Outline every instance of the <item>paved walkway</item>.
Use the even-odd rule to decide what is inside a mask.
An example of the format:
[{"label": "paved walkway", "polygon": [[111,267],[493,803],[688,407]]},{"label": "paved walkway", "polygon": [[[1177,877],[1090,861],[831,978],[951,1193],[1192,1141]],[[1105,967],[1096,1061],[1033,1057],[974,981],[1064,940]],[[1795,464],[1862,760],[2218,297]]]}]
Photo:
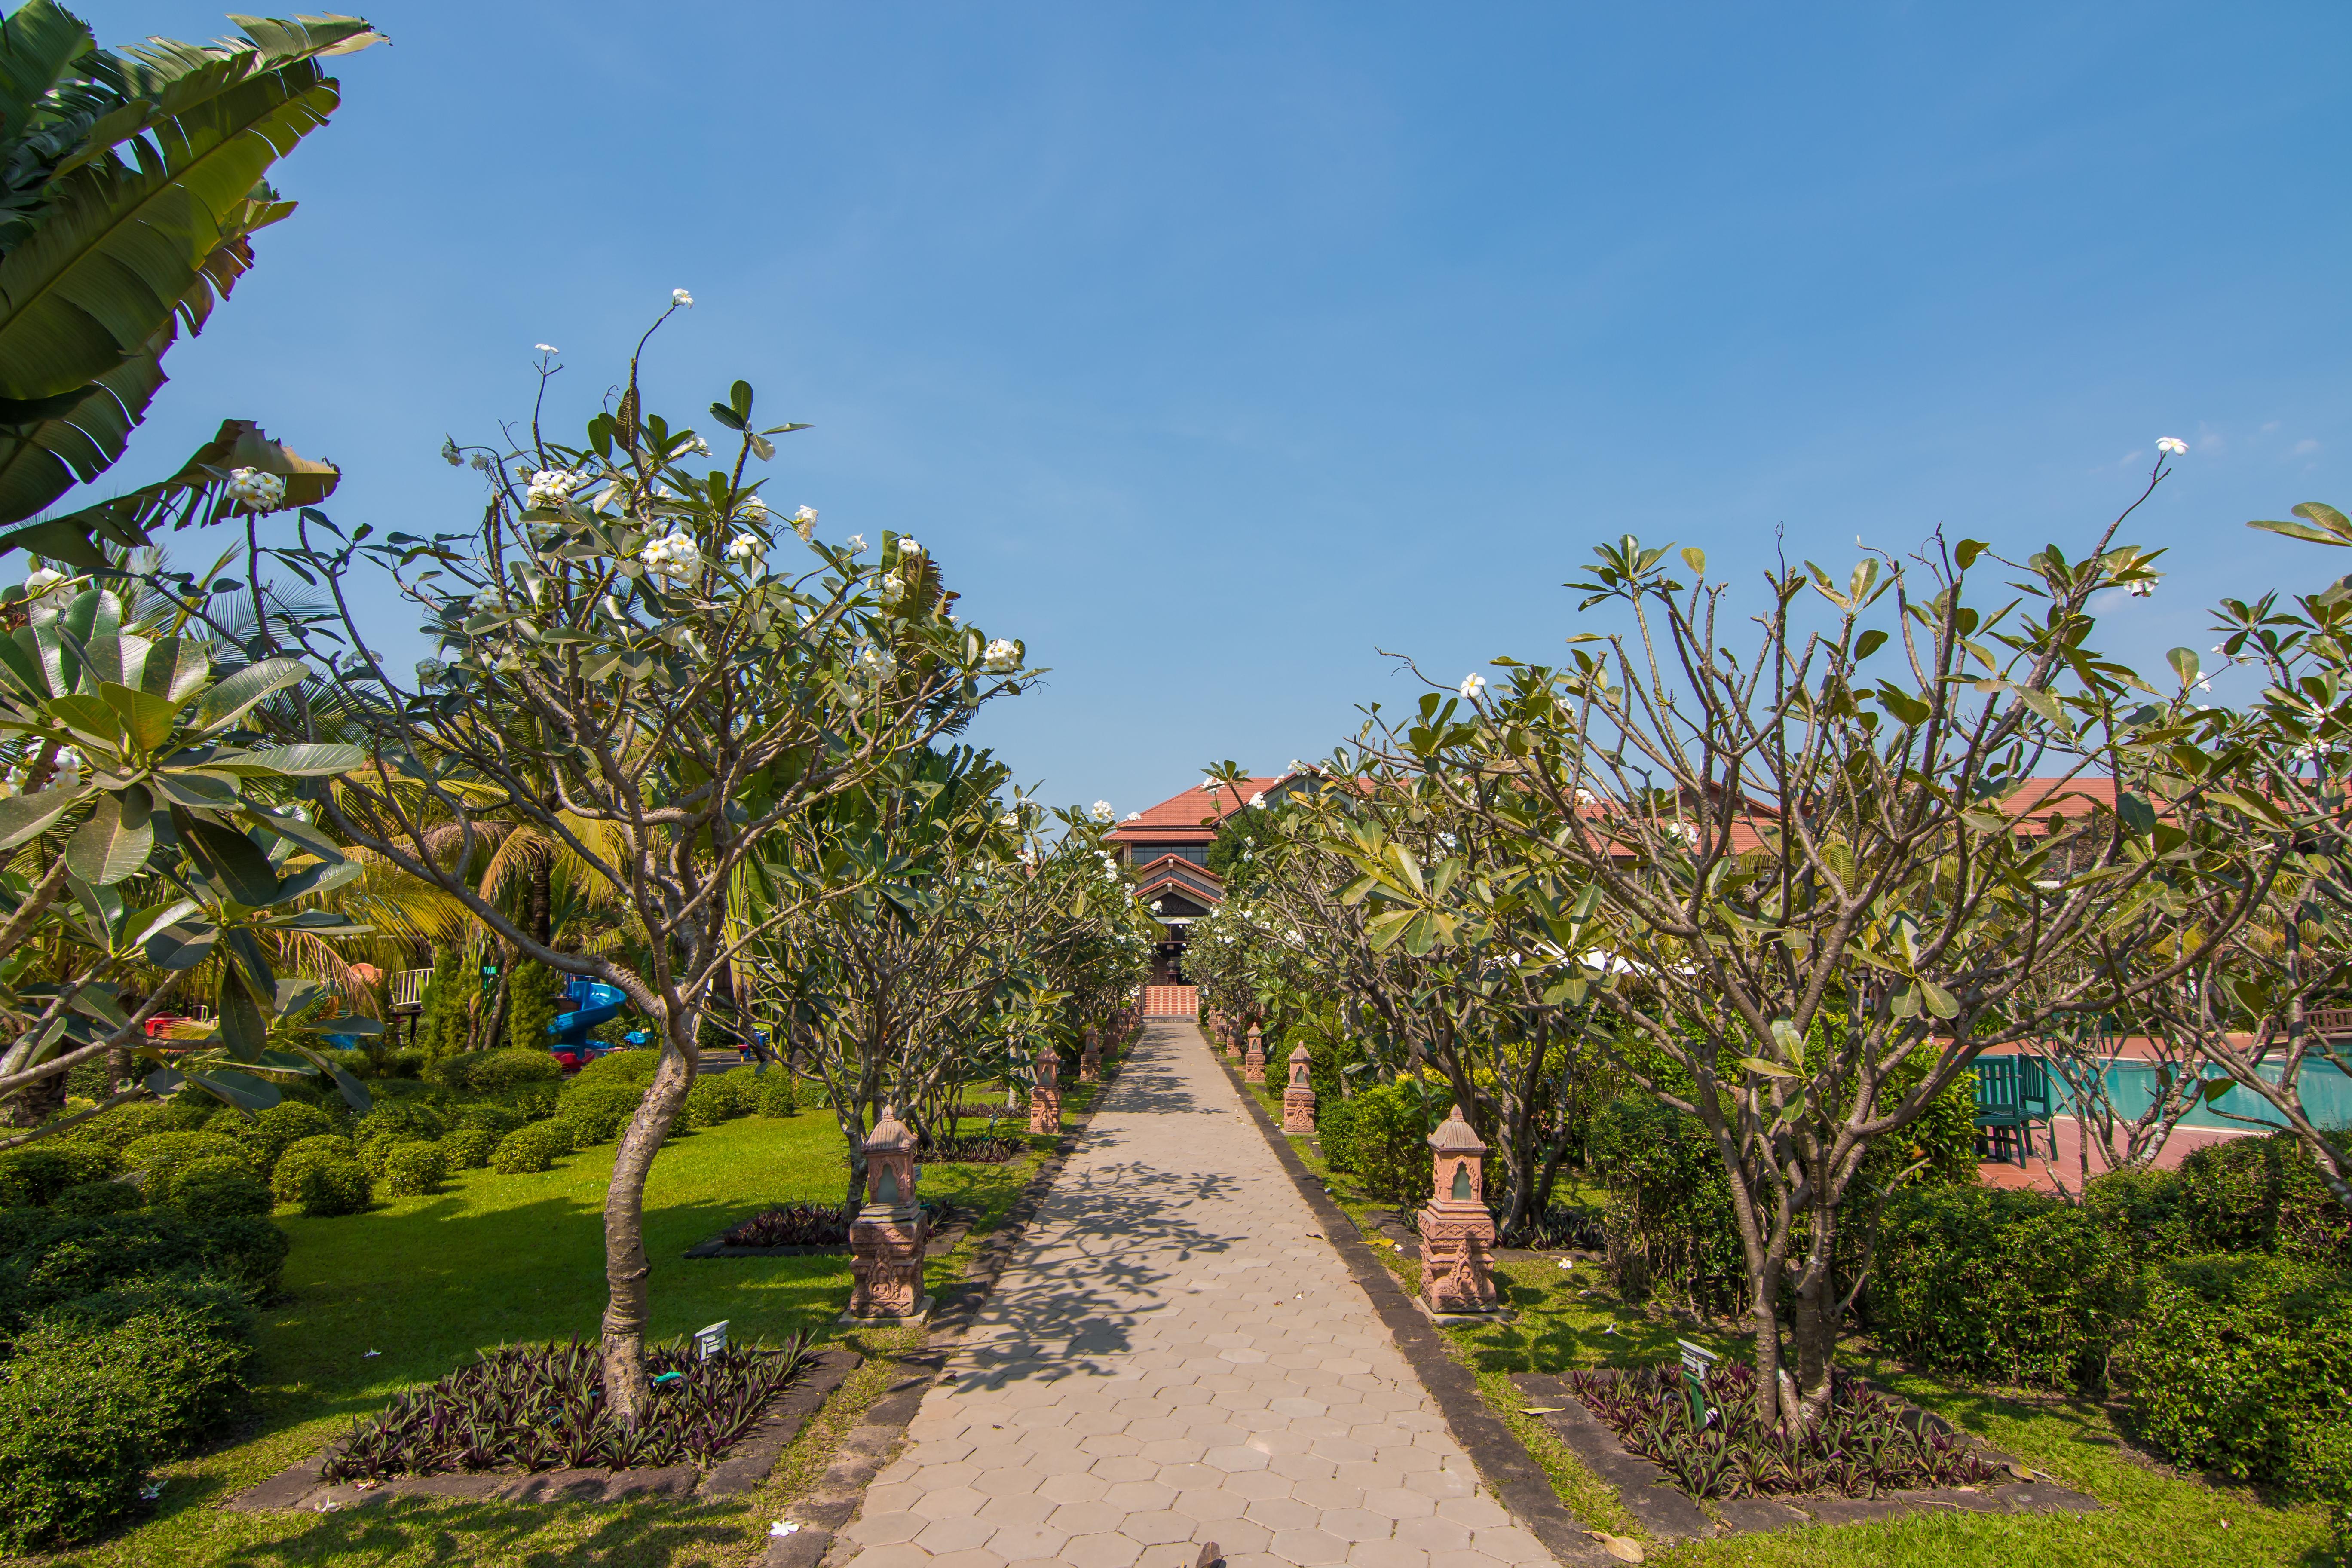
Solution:
[{"label": "paved walkway", "polygon": [[1479,1486],[1473,1468],[1263,1140],[1191,1021],[1152,1020],[998,1285],[908,1429],[908,1447],[869,1488],[860,1518],[843,1532],[857,1568],[985,1568],[1052,1563],[1079,1568],[1193,1568],[1202,1542],[1218,1542],[1231,1568],[1345,1563],[1387,1568],[1479,1568],[1553,1561]]}]

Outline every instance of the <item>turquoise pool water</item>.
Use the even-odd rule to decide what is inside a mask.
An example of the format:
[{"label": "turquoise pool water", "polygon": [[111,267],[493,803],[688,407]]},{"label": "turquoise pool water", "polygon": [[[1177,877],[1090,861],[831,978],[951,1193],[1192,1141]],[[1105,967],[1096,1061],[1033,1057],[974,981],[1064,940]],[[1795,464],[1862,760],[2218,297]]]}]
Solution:
[{"label": "turquoise pool water", "polygon": [[[2302,1074],[2303,1103],[2315,1123],[2324,1129],[2352,1128],[2352,1079],[2325,1059],[2307,1060]],[[2265,1100],[2234,1084],[2214,1102],[2199,1103],[2184,1119],[2180,1125],[2230,1131],[2249,1131],[2246,1117],[2269,1125],[2279,1125],[2277,1115]],[[2107,1094],[2122,1117],[2137,1118],[2155,1101],[2158,1064],[2131,1058],[2109,1058],[2105,1072]],[[2054,1073],[2051,1075],[2052,1092],[2059,1114],[2073,1115],[2063,1082]],[[2219,1079],[2227,1076],[2209,1067],[2207,1077]],[[2279,1075],[2274,1068],[2264,1074],[2273,1083]]]}]

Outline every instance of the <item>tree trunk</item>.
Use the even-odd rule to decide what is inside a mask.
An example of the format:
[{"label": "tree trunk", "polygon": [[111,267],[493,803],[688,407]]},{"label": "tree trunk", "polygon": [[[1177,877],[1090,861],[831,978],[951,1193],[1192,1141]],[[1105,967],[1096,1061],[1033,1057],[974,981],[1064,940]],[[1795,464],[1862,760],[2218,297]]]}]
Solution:
[{"label": "tree trunk", "polygon": [[1811,1243],[1805,1267],[1795,1286],[1790,1326],[1797,1363],[1797,1409],[1781,1413],[1783,1428],[1817,1423],[1827,1411],[1830,1401],[1839,1326],[1838,1300],[1832,1266],[1837,1216],[1834,1207],[1816,1204],[1810,1214]]},{"label": "tree trunk", "polygon": [[552,946],[551,914],[552,910],[551,879],[553,856],[551,850],[541,854],[532,861],[526,914],[527,925],[532,939],[541,946]]},{"label": "tree trunk", "polygon": [[649,1268],[643,1237],[642,1215],[645,1183],[651,1165],[692,1082],[696,1058],[693,1016],[688,1014],[682,1024],[673,1023],[651,1086],[618,1144],[604,1211],[608,1304],[603,1320],[601,1350],[605,1397],[615,1419],[626,1429],[635,1428],[651,1398],[644,1361],[644,1342],[649,1317]]},{"label": "tree trunk", "polygon": [[849,1107],[836,1111],[847,1146],[849,1173],[845,1201],[845,1210],[853,1214],[864,1205],[867,1182],[867,1162],[865,1150],[866,1131],[863,1103],[853,1102]]}]

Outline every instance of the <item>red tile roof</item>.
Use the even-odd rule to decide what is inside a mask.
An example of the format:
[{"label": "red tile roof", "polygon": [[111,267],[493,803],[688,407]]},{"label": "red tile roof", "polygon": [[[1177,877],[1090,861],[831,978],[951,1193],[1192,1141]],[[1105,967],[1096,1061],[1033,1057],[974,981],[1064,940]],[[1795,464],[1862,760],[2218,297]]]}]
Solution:
[{"label": "red tile roof", "polygon": [[1269,791],[1298,774],[1247,778],[1237,793],[1222,787],[1213,797],[1199,784],[1142,811],[1137,820],[1126,821],[1105,837],[1113,841],[1141,841],[1147,843],[1207,842],[1213,837],[1216,826],[1234,811],[1245,808],[1253,795]]}]

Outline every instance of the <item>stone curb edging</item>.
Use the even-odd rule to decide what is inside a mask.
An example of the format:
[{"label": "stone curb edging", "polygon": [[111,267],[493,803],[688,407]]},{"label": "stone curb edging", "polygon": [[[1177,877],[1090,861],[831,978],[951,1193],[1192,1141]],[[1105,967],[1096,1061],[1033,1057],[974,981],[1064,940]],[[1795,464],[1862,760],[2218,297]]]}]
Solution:
[{"label": "stone curb edging", "polygon": [[1217,1058],[1266,1142],[1325,1228],[1324,1234],[1360,1285],[1415,1374],[1437,1404],[1454,1439],[1465,1451],[1498,1501],[1563,1564],[1605,1564],[1613,1561],[1598,1548],[1583,1524],[1561,1504],[1548,1476],[1514,1432],[1488,1407],[1472,1373],[1449,1353],[1449,1342],[1364,1241],[1351,1217],[1329,1198],[1236,1068],[1220,1055]]},{"label": "stone curb edging", "polygon": [[[1538,1418],[1594,1473],[1615,1489],[1627,1509],[1649,1534],[1665,1542],[1820,1525],[1847,1524],[1942,1510],[2000,1513],[2092,1513],[2103,1506],[2094,1498],[2052,1482],[2023,1480],[2002,1483],[1987,1489],[1944,1488],[1894,1490],[1874,1498],[1761,1498],[1720,1500],[1715,1504],[1724,1521],[1718,1526],[1695,1501],[1665,1481],[1661,1467],[1625,1449],[1613,1432],[1588,1410],[1560,1378],[1550,1374],[1513,1373],[1510,1382],[1535,1403],[1558,1407]],[[2015,1466],[2013,1458],[1977,1442],[1988,1460]],[[1954,1431],[1932,1413],[1921,1413],[1940,1430]]]},{"label": "stone curb edging", "polygon": [[336,1444],[331,1442],[305,1459],[230,1498],[223,1506],[232,1510],[292,1510],[326,1512],[404,1495],[530,1503],[617,1501],[638,1497],[730,1496],[761,1483],[806,1422],[865,1359],[856,1352],[835,1349],[813,1352],[811,1372],[778,1394],[755,1428],[705,1477],[691,1464],[624,1470],[573,1468],[526,1473],[478,1472],[395,1478],[363,1489],[355,1483],[325,1483],[320,1474]]},{"label": "stone curb edging", "polygon": [[[954,1288],[935,1290],[925,1344],[895,1358],[900,1372],[843,1441],[831,1466],[810,1490],[788,1510],[798,1531],[769,1540],[760,1568],[815,1568],[828,1557],[841,1530],[857,1515],[867,1487],[891,1457],[951,1352],[986,1300],[1116,1080],[1116,1072],[1101,1083],[1090,1106],[1058,1137],[1053,1152],[1037,1167],[1000,1224],[980,1243],[966,1278]],[[1114,1060],[1123,1067],[1128,1052],[1122,1050]]]}]

